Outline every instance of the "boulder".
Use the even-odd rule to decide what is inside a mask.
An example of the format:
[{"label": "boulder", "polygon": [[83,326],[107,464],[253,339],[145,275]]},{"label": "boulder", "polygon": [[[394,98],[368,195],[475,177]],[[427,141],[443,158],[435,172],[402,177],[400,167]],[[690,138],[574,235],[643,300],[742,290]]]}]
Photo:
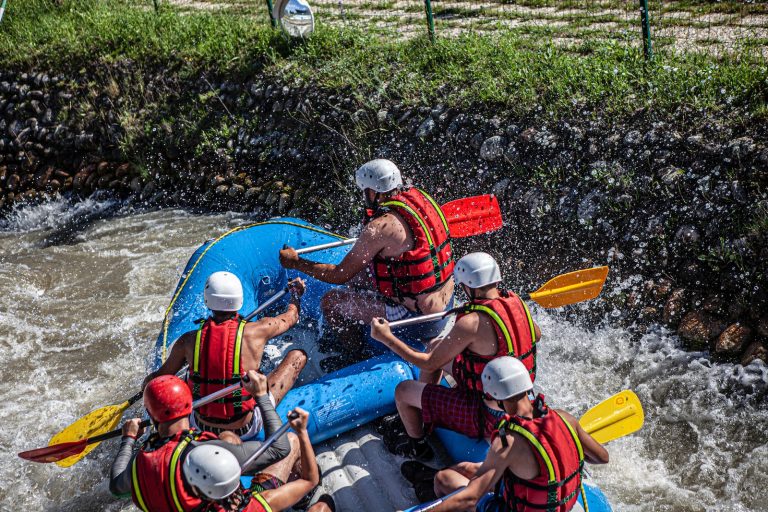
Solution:
[{"label": "boulder", "polygon": [[752,330],[748,327],[737,322],[727,327],[719,336],[715,344],[714,349],[715,353],[732,355],[739,354],[746,345],[751,340],[752,334]]},{"label": "boulder", "polygon": [[486,139],[482,144],[480,148],[480,156],[483,160],[494,161],[502,157],[504,152],[505,141],[503,137],[497,135]]},{"label": "boulder", "polygon": [[674,328],[679,324],[685,312],[686,302],[686,290],[682,288],[679,288],[672,291],[665,304],[662,319],[665,325]]},{"label": "boulder", "polygon": [[678,333],[680,337],[688,343],[691,349],[698,350],[706,349],[712,341],[716,339],[723,329],[724,325],[720,320],[713,316],[702,311],[694,311],[686,314],[682,319],[678,327]]},{"label": "boulder", "polygon": [[768,364],[768,349],[764,343],[760,341],[753,341],[746,349],[743,353],[740,361],[743,366],[746,366],[756,359],[760,359]]},{"label": "boulder", "polygon": [[436,125],[435,120],[431,117],[427,117],[419,126],[416,132],[416,136],[419,138],[424,139],[430,136],[434,132]]}]

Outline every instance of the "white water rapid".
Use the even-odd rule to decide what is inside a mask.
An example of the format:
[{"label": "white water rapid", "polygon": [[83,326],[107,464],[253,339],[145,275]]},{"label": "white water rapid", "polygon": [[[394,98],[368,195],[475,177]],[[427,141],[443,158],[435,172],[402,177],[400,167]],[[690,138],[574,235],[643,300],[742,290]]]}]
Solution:
[{"label": "white water rapid", "polygon": [[[120,402],[135,393],[143,377],[169,297],[189,256],[205,240],[247,220],[241,215],[196,215],[178,210],[136,213],[112,202],[92,201],[75,206],[60,200],[14,212],[0,223],[0,387],[0,503],[0,510],[50,510],[61,511],[134,510],[130,502],[113,498],[107,490],[108,472],[117,442],[106,442],[73,468],[27,462],[16,457],[17,452],[46,445],[51,436],[92,409]],[[608,466],[588,468],[597,484],[603,489],[617,511],[768,511],[768,443],[767,366],[757,361],[747,367],[712,363],[707,354],[681,351],[678,339],[659,327],[635,342],[623,331],[605,326],[590,332],[539,309],[533,311],[545,335],[540,345],[538,383],[552,404],[577,414],[623,388],[635,389],[646,409],[646,424],[640,432],[607,445],[612,459]]]}]

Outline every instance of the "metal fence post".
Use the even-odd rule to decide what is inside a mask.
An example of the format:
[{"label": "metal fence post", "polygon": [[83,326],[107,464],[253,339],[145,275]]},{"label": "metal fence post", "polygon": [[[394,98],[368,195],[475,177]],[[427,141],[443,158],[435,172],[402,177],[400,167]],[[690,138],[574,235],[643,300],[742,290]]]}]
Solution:
[{"label": "metal fence post", "polygon": [[272,0],[266,0],[269,15],[271,24],[273,28],[277,28],[277,21],[273,13],[273,5]]},{"label": "metal fence post", "polygon": [[430,41],[434,42],[435,38],[434,22],[433,13],[431,5],[431,0],[425,0],[425,9],[427,17],[428,26],[428,30]]},{"label": "metal fence post", "polygon": [[648,0],[640,0],[640,7],[642,30],[644,53],[646,59],[650,60],[653,56],[648,9]]}]

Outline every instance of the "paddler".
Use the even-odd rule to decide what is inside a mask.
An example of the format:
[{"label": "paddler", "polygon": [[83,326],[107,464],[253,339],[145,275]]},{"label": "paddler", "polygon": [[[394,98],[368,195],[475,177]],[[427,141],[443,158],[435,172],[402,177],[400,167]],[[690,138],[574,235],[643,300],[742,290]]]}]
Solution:
[{"label": "paddler", "polygon": [[[228,451],[242,464],[262,445],[258,441],[241,442],[239,438],[230,432],[223,432],[220,440],[215,434],[191,428],[188,418],[192,410],[192,395],[185,382],[174,375],[164,375],[151,380],[144,389],[144,403],[155,430],[137,452],[133,453],[134,444],[143,433],[138,418],[126,421],[122,428],[123,435],[120,447],[111,469],[110,490],[116,496],[131,496],[135,505],[144,511],[161,512],[197,511],[202,502],[193,491],[181,471],[188,453],[197,446],[212,446],[221,451]],[[273,472],[286,459],[297,458],[296,451],[291,445],[298,445],[298,439],[282,436],[245,469],[249,472],[262,471],[260,480],[271,481],[277,477]],[[269,436],[280,428],[281,422],[268,396],[268,385],[266,377],[254,371],[248,371],[249,380],[245,385],[250,395],[255,397],[265,423],[265,434]]]},{"label": "paddler", "polygon": [[[425,192],[417,188],[404,186],[400,171],[392,161],[377,158],[361,166],[356,172],[356,183],[364,195],[366,211],[362,231],[353,247],[339,264],[316,263],[299,257],[293,248],[287,247],[280,251],[280,262],[285,268],[297,270],[325,282],[336,284],[348,283],[354,287],[334,289],[323,297],[321,305],[325,319],[332,328],[341,330],[368,324],[373,317],[384,317],[391,321],[447,310],[452,307],[454,286],[452,275],[454,262],[448,225],[438,204]],[[417,325],[402,333],[411,339],[431,339],[441,332],[447,321]],[[376,292],[370,290],[372,284]]]},{"label": "paddler", "polygon": [[[299,477],[278,487],[269,489],[255,488],[245,489],[240,481],[241,471],[239,461],[227,450],[218,450],[205,444],[199,446],[190,451],[183,465],[183,473],[193,493],[202,499],[201,511],[210,512],[277,512],[291,508],[311,492],[319,483],[320,475],[313,450],[307,432],[308,413],[300,409],[296,409],[300,417],[290,421],[291,427],[295,430],[300,448],[301,460],[298,466]],[[286,481],[293,465],[281,464],[282,476]],[[328,510],[317,506],[314,510]]]},{"label": "paddler", "polygon": [[[474,438],[486,438],[490,436],[503,413],[495,401],[484,395],[480,377],[485,366],[495,358],[511,355],[521,360],[534,380],[536,371],[536,343],[542,335],[523,299],[513,293],[500,290],[498,286],[502,279],[498,264],[492,256],[483,252],[475,252],[462,257],[455,265],[454,277],[469,298],[448,334],[432,341],[426,352],[417,351],[406,344],[391,332],[388,321],[382,318],[375,318],[371,324],[371,336],[388,347],[395,353],[420,369],[419,381],[409,380],[400,383],[396,389],[396,405],[407,436],[385,435],[385,443],[394,453],[417,458],[431,458],[432,452],[426,440],[426,433],[433,427],[446,428]],[[452,375],[457,385],[451,388],[439,385],[443,369]]]},{"label": "paddler", "polygon": [[577,419],[567,412],[549,408],[541,394],[531,400],[533,386],[527,367],[515,358],[503,357],[490,362],[481,374],[485,392],[497,400],[505,413],[493,435],[491,445],[484,463],[464,463],[438,472],[435,478],[435,491],[440,497],[462,487],[467,487],[430,511],[437,512],[475,510],[482,512],[493,512],[504,510],[518,512],[531,512],[545,510],[566,512],[576,508],[579,492],[583,493],[582,474],[584,462],[603,465],[609,461],[608,451],[581,427]]},{"label": "paddler", "polygon": [[[299,321],[300,301],[305,289],[303,280],[295,279],[289,283],[292,298],[285,312],[275,317],[266,317],[254,322],[245,322],[238,312],[243,303],[243,290],[241,282],[233,273],[216,271],[207,278],[204,291],[204,302],[213,314],[199,325],[199,329],[183,334],[173,345],[169,356],[159,369],[145,378],[145,383],[157,376],[175,374],[188,363],[190,369],[187,383],[195,400],[238,382],[241,376],[248,370],[259,370],[265,345],[269,340],[286,332]],[[224,431],[233,431],[244,440],[254,438],[262,428],[262,420],[254,399],[245,391],[237,390],[231,395],[199,408],[190,419],[193,427],[219,434]],[[301,350],[291,350],[268,376],[272,404],[276,406],[293,386],[306,363],[306,353]]]}]

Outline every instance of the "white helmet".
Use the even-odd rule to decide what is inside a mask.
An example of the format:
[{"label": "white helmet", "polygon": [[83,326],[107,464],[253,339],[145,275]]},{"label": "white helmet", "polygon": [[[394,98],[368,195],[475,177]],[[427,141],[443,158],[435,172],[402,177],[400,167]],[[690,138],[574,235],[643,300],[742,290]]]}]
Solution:
[{"label": "white helmet", "polygon": [[466,285],[471,288],[478,288],[501,281],[501,274],[498,264],[492,256],[483,252],[475,252],[466,255],[457,262],[454,269],[454,273],[457,283]]},{"label": "white helmet", "polygon": [[221,271],[211,274],[207,279],[204,291],[204,296],[205,304],[211,311],[219,311],[230,312],[237,311],[243,306],[243,289],[240,281],[233,273]]},{"label": "white helmet", "polygon": [[504,400],[524,393],[532,389],[533,385],[528,370],[522,362],[515,358],[510,356],[504,356],[495,359],[488,363],[483,370],[481,378],[483,385],[484,391],[497,400]]},{"label": "white helmet", "polygon": [[383,159],[375,159],[364,164],[357,169],[356,174],[356,184],[362,190],[371,189],[378,193],[383,193],[391,191],[403,185],[400,171],[396,165],[389,160]]},{"label": "white helmet", "polygon": [[189,484],[197,488],[203,494],[211,499],[218,500],[225,498],[237,490],[240,485],[241,470],[237,458],[228,450],[220,446],[203,443],[191,450],[184,461],[183,468],[183,474]]}]

